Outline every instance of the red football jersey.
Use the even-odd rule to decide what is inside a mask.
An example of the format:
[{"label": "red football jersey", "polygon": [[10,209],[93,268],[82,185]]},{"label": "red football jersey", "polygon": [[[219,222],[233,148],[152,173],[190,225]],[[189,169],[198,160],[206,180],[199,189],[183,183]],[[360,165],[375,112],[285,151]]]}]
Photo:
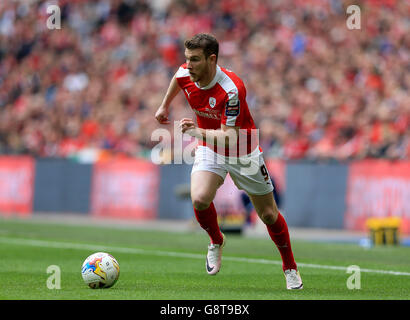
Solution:
[{"label": "red football jersey", "polygon": [[[213,80],[205,87],[201,87],[196,83],[191,81],[186,64],[181,65],[176,74],[176,78],[179,85],[183,91],[191,107],[196,114],[197,118],[198,127],[205,129],[220,129],[222,124],[228,126],[240,128],[239,139],[241,143],[246,142],[246,152],[240,148],[239,142],[236,148],[236,153],[234,153],[227,148],[222,152],[225,155],[241,155],[250,153],[259,145],[255,140],[255,135],[257,131],[246,101],[246,89],[243,82],[236,74],[229,70],[217,66],[216,74]],[[216,152],[221,151],[216,146],[207,144],[206,141],[199,141],[200,144],[209,147]]]}]

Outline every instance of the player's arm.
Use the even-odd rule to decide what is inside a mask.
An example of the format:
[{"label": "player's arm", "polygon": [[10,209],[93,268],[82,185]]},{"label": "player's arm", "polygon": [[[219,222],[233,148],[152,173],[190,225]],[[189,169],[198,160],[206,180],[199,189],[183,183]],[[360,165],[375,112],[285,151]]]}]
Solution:
[{"label": "player's arm", "polygon": [[199,128],[197,127],[192,119],[184,118],[180,121],[180,126],[182,133],[186,133],[200,140],[205,141],[209,144],[216,145],[221,145],[224,147],[232,147],[236,146],[238,138],[239,132],[239,127],[229,126],[221,124],[221,128],[216,130]]},{"label": "player's arm", "polygon": [[170,83],[164,98],[162,102],[155,115],[155,117],[159,123],[164,124],[168,124],[170,123],[168,119],[169,111],[169,107],[172,101],[178,93],[180,89],[176,79],[176,78],[175,74]]}]

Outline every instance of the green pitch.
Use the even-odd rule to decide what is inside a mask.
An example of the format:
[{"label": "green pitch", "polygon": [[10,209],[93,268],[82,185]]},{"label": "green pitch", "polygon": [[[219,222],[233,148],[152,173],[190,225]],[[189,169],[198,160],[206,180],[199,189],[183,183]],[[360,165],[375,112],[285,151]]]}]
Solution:
[{"label": "green pitch", "polygon": [[[127,228],[49,223],[32,220],[0,219],[0,300],[9,299],[106,299],[195,300],[236,299],[259,300],[286,299],[410,299],[410,247],[380,247],[365,249],[353,244],[342,244],[293,241],[293,250],[304,284],[304,289],[300,291],[286,291],[279,253],[269,238],[248,238],[228,234],[221,271],[215,276],[206,275],[205,260],[208,238],[204,232],[177,233],[142,230]],[[98,251],[106,251],[115,256],[121,267],[119,280],[113,288],[92,290],[83,283],[80,271],[82,263],[87,256]],[[360,266],[360,278],[350,282],[359,285],[361,289],[348,289],[348,277],[358,274],[345,272],[350,265]],[[47,268],[53,264],[60,269],[61,289],[51,289],[47,288],[47,281],[55,285],[56,272],[47,273]]]}]

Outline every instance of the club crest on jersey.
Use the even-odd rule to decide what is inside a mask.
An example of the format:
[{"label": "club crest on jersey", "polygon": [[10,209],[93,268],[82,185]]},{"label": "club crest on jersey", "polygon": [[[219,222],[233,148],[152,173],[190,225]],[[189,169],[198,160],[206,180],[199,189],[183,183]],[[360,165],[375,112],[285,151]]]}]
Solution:
[{"label": "club crest on jersey", "polygon": [[210,97],[209,100],[209,104],[211,108],[214,108],[216,104],[216,99],[214,97]]}]

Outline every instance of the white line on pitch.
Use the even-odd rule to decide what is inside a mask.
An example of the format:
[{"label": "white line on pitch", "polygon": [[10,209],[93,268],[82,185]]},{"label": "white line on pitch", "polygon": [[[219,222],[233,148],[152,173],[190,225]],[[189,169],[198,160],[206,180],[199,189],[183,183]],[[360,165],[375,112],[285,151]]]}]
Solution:
[{"label": "white line on pitch", "polygon": [[[75,243],[49,241],[32,239],[0,237],[0,243],[15,245],[65,249],[71,249],[97,251],[105,251],[147,255],[162,256],[169,256],[182,258],[205,259],[203,254],[188,253],[156,250],[147,250],[145,249],[109,246]],[[233,261],[249,263],[282,265],[282,261],[262,259],[224,256],[223,259],[226,261]],[[333,270],[346,271],[348,267],[302,263],[298,263],[298,267]],[[410,276],[410,272],[402,272],[387,270],[368,269],[360,268],[361,272],[371,273],[386,274],[400,276]]]}]

